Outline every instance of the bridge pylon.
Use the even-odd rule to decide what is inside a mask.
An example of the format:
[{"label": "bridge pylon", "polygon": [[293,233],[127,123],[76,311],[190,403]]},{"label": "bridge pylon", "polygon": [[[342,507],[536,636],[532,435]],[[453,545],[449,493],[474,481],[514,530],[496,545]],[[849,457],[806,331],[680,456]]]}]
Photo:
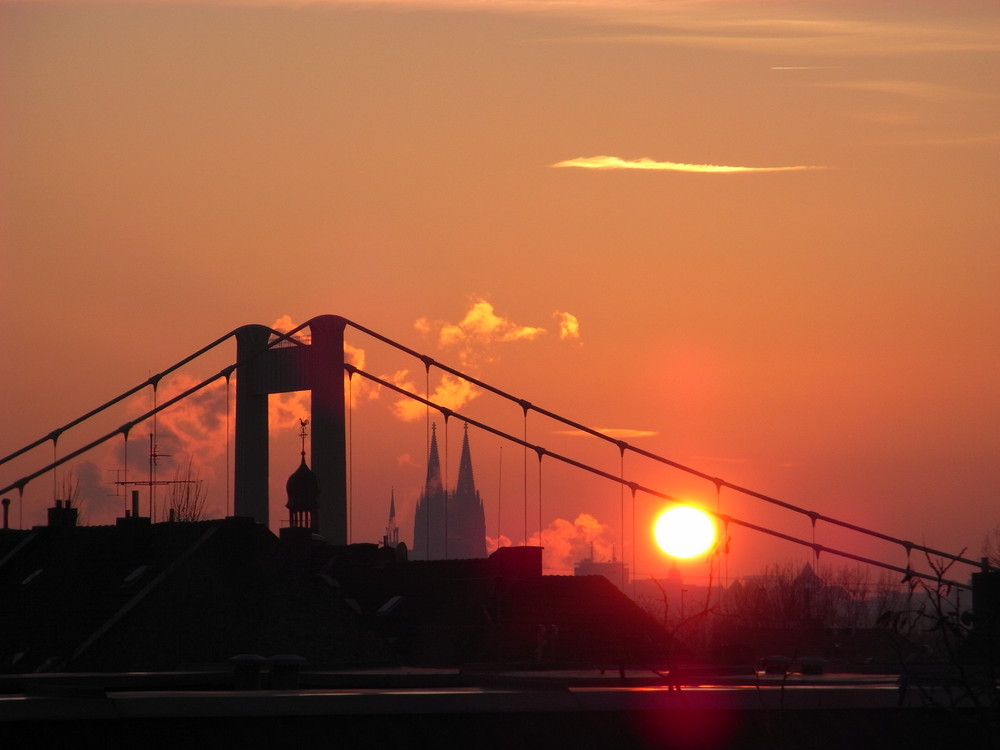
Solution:
[{"label": "bridge pylon", "polygon": [[311,393],[311,467],[318,479],[320,491],[318,517],[319,532],[332,544],[347,544],[347,479],[344,368],[344,332],[347,321],[339,316],[322,315],[307,322],[312,337],[309,344],[284,343],[269,347],[271,328],[259,325],[246,325],[237,330],[236,406],[234,453],[234,511],[237,516],[248,516],[266,525],[268,521],[268,460],[268,395],[308,389]]}]

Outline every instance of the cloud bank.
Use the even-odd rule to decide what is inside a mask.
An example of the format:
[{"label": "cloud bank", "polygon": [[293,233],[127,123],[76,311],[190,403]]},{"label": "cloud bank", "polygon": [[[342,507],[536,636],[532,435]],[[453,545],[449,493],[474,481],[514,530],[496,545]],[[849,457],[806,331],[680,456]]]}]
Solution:
[{"label": "cloud bank", "polygon": [[[459,322],[455,323],[421,317],[414,322],[415,329],[432,340],[439,350],[453,352],[464,370],[471,375],[498,358],[497,346],[520,342],[533,342],[552,337],[545,327],[520,324],[498,313],[490,302],[481,298],[475,298]],[[433,403],[456,411],[479,395],[480,391],[463,379],[444,373],[428,397]],[[561,342],[580,342],[580,322],[572,313],[557,310],[551,314],[556,323],[555,334]],[[411,421],[424,417],[426,410],[425,405],[408,398],[400,398],[393,405],[394,414],[403,421]],[[409,370],[401,370],[389,378],[395,384],[414,393],[422,393],[424,389],[411,381]]]},{"label": "cloud bank", "polygon": [[[542,530],[540,538],[537,532],[526,542],[530,545],[539,545],[543,547],[543,568],[550,572],[564,573],[571,572],[575,564],[586,558],[592,558],[598,561],[610,561],[616,554],[614,539],[611,528],[589,513],[582,512],[572,521],[561,518],[554,519],[546,529]],[[496,539],[489,542],[496,543]]]},{"label": "cloud bank", "polygon": [[[480,391],[472,386],[469,382],[448,373],[443,373],[438,383],[428,397],[430,401],[439,406],[456,411],[479,395]],[[423,403],[407,397],[396,399],[392,406],[393,414],[405,423],[424,418],[427,408]],[[387,379],[407,391],[420,394],[424,390],[410,380],[408,370],[401,370]]]},{"label": "cloud bank", "polygon": [[[472,374],[498,358],[497,346],[519,342],[530,342],[557,337],[560,342],[580,343],[580,322],[572,313],[557,310],[551,314],[556,326],[552,330],[539,326],[524,325],[498,314],[491,303],[481,298],[475,298],[457,323],[421,317],[414,322],[414,328],[431,340],[437,350],[451,352],[456,355],[462,368]],[[479,390],[463,379],[443,372],[436,383],[427,384],[422,376],[413,374],[408,368],[389,373],[381,373],[379,377],[412,393],[422,395],[430,385],[429,400],[440,407],[457,411],[481,394]],[[299,429],[299,419],[308,417],[310,409],[310,395],[307,391],[272,395],[269,400],[271,426],[277,429]],[[356,377],[350,379],[349,393],[352,407],[358,407],[362,402],[379,400],[382,388],[364,378]],[[406,422],[425,418],[427,406],[406,396],[394,400],[390,407],[394,417]],[[366,351],[345,341],[345,360],[364,371],[367,359]],[[282,315],[270,327],[285,333],[297,326],[289,315]],[[303,343],[310,343],[309,329],[305,328],[294,336]]]},{"label": "cloud bank", "polygon": [[780,172],[803,171],[828,169],[824,166],[804,165],[766,167],[756,167],[682,163],[656,160],[644,158],[630,160],[608,155],[586,157],[578,157],[549,165],[554,168],[575,168],[599,170],[619,170],[672,171],[717,174]]},{"label": "cloud bank", "polygon": [[435,334],[438,346],[442,349],[455,349],[463,366],[481,359],[484,355],[487,361],[492,358],[487,352],[494,344],[536,340],[548,333],[544,328],[518,324],[497,314],[492,304],[484,299],[476,299],[459,322],[431,321],[425,317],[420,318],[413,324],[417,330],[425,334]]}]

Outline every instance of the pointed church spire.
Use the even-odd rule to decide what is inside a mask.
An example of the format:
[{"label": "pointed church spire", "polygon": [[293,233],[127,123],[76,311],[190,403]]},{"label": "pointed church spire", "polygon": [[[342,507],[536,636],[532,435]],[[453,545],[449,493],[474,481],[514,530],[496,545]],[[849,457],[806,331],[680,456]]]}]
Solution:
[{"label": "pointed church spire", "polygon": [[468,433],[468,424],[466,423],[464,427],[464,436],[459,469],[456,490],[457,497],[474,497],[476,493],[474,481]]},{"label": "pointed church spire", "polygon": [[399,530],[395,518],[394,487],[391,491],[390,502],[389,517],[384,540],[385,546],[396,546],[399,542]]},{"label": "pointed church spire", "polygon": [[427,467],[427,473],[425,485],[425,494],[430,495],[443,490],[443,484],[441,474],[441,468],[436,433],[436,423],[432,425],[432,435]]}]

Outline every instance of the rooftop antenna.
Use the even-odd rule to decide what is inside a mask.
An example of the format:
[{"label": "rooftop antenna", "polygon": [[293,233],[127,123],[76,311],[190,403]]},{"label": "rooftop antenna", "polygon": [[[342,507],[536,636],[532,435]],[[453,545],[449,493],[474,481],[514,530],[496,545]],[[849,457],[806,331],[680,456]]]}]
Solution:
[{"label": "rooftop antenna", "polygon": [[150,492],[150,497],[149,501],[150,507],[150,518],[154,518],[155,494],[155,487],[158,483],[156,479],[156,468],[158,464],[158,459],[162,457],[170,457],[170,454],[163,454],[159,452],[159,447],[155,440],[155,414],[154,417],[154,431],[149,434],[149,472],[148,472]]},{"label": "rooftop antenna", "polygon": [[151,422],[151,431],[149,437],[149,470],[148,474],[149,484],[149,515],[151,522],[154,518],[155,500],[155,489],[157,460],[159,456],[158,451],[158,447],[155,442],[155,438],[157,426],[157,398],[159,378],[152,380],[152,384],[151,395],[153,412]]},{"label": "rooftop antenna", "polygon": [[[161,453],[154,433],[149,434],[148,476],[147,480],[127,480],[127,451],[124,469],[115,469],[115,479],[112,483],[117,487],[122,487],[124,491],[130,486],[145,486],[149,488],[149,516],[151,521],[155,521],[155,502],[154,495],[156,486],[187,484],[200,484],[201,479],[185,479],[157,480],[156,475],[156,470],[158,459],[173,455]],[[118,496],[117,489],[114,496]]]}]

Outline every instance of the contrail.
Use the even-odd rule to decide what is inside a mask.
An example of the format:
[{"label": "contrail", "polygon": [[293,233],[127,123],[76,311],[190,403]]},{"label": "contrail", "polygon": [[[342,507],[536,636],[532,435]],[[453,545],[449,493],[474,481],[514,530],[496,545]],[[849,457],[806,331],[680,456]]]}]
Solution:
[{"label": "contrail", "polygon": [[654,160],[647,158],[628,160],[613,156],[601,155],[589,157],[580,157],[555,163],[550,167],[559,168],[567,168],[598,169],[602,170],[619,169],[666,171],[724,174],[731,173],[779,172],[827,169],[823,166],[803,165],[768,167],[756,167],[682,163]]}]

